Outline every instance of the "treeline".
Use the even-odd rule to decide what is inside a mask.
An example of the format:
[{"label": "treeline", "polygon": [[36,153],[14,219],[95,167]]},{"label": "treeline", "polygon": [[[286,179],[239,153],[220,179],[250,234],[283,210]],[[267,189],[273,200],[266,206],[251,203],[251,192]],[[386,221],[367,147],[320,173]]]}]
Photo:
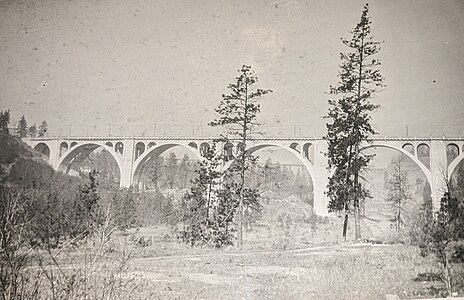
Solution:
[{"label": "treeline", "polygon": [[151,163],[146,164],[141,171],[137,180],[141,183],[140,187],[143,189],[155,189],[159,190],[174,189],[179,189],[181,190],[190,188],[191,182],[195,176],[195,172],[199,167],[198,162],[190,159],[190,157],[185,153],[180,160],[174,152],[170,152],[167,158],[159,155],[152,160]]},{"label": "treeline", "polygon": [[104,174],[94,170],[80,177],[70,176],[55,171],[48,165],[41,161],[40,155],[34,156],[34,151],[30,150],[20,140],[0,133],[1,163],[0,181],[2,202],[1,213],[5,214],[8,210],[6,206],[11,201],[16,201],[17,207],[21,207],[20,211],[28,221],[27,231],[28,243],[50,247],[56,247],[65,240],[75,238],[86,234],[103,223],[107,215],[111,216],[111,225],[120,229],[157,224],[176,224],[179,219],[176,208],[176,201],[172,195],[164,195],[159,191],[144,192],[132,189],[120,189],[118,185]]},{"label": "treeline", "polygon": [[296,166],[296,173],[291,167],[282,165],[278,162],[273,162],[271,158],[268,158],[264,165],[259,165],[253,166],[251,170],[248,171],[249,185],[250,187],[258,189],[264,193],[267,191],[271,191],[282,197],[293,195],[297,196],[305,202],[313,206],[314,199],[313,192],[313,184],[311,179],[303,168],[303,166]]},{"label": "treeline", "polygon": [[[6,299],[36,299],[48,294],[51,285],[53,299],[57,290],[62,296],[72,293],[79,293],[82,285],[86,286],[88,278],[77,270],[72,270],[69,278],[63,273],[55,273],[61,267],[55,259],[57,253],[70,246],[86,248],[97,242],[92,259],[85,258],[86,266],[97,268],[97,262],[109,248],[104,247],[113,232],[136,226],[156,224],[176,224],[180,221],[179,211],[174,206],[176,202],[171,195],[165,196],[160,192],[140,192],[128,189],[122,190],[94,170],[82,177],[69,176],[55,171],[43,161],[42,157],[29,148],[17,138],[0,133],[0,285],[0,295]],[[29,269],[29,265],[37,265],[39,272]],[[125,288],[113,288],[115,294]],[[110,271],[120,275],[120,269]]]},{"label": "treeline", "polygon": [[[46,121],[42,121],[38,127],[35,123],[29,126],[24,115],[22,115],[16,127],[16,133],[20,138],[29,137],[42,137],[46,136],[48,129],[48,125]],[[0,133],[7,134],[12,134],[8,128],[10,121],[10,110],[0,111]]]},{"label": "treeline", "polygon": [[[199,167],[198,161],[192,159],[186,154],[180,159],[175,152],[170,152],[166,158],[160,155],[155,157],[144,165],[134,179],[137,190],[157,190],[164,191],[170,189],[182,190],[190,188],[191,182],[196,175],[195,172]],[[91,153],[88,162],[90,168],[98,170],[100,176],[106,180],[105,185],[118,185],[119,171],[118,167],[112,156],[105,151]]]}]

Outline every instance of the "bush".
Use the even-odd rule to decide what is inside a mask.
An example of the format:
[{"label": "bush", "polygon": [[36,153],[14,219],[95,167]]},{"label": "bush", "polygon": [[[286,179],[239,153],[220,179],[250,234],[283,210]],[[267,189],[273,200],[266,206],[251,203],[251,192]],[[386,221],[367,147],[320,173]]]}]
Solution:
[{"label": "bush", "polygon": [[441,279],[446,286],[447,295],[451,297],[453,289],[457,282],[456,265],[462,262],[462,243],[464,239],[464,233],[462,229],[464,226],[464,201],[453,196],[447,191],[442,198],[440,204],[440,208],[435,217],[430,220],[430,222],[424,224],[422,236],[419,237],[420,241],[419,245],[423,251],[423,254],[432,253],[441,268]]}]

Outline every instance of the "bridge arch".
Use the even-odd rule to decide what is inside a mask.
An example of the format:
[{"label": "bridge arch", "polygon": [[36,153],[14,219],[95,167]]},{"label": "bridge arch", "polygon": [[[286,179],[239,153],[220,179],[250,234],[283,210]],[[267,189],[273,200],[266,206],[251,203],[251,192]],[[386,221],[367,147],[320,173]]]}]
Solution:
[{"label": "bridge arch", "polygon": [[420,143],[417,147],[416,152],[418,160],[422,162],[429,170],[430,168],[430,146],[426,143]]},{"label": "bridge arch", "polygon": [[[295,151],[295,149],[288,147],[286,147],[280,144],[274,143],[260,143],[262,144],[258,144],[254,145],[245,151],[251,154],[259,150],[261,150],[265,148],[274,147],[288,151],[288,153],[290,153],[300,161],[310,174],[312,180],[314,180],[314,167],[311,161],[301,156],[299,152]],[[227,169],[231,166],[234,161],[230,161],[225,165],[225,169]]]},{"label": "bridge arch", "polygon": [[460,155],[455,158],[450,164],[448,168],[448,178],[450,179],[454,172],[462,161],[464,160],[464,150]]},{"label": "bridge arch", "polygon": [[125,154],[124,153],[124,144],[121,142],[117,142],[114,147],[115,151],[121,155]]},{"label": "bridge arch", "polygon": [[[263,143],[259,144],[256,144],[245,150],[251,154],[259,150],[266,149],[264,148],[274,147],[285,150],[290,153],[299,160],[308,172],[312,182],[313,190],[313,195],[320,195],[321,191],[325,189],[325,186],[320,186],[315,183],[316,177],[314,166],[312,162],[308,159],[304,158],[301,154],[289,145],[285,146],[280,144],[274,143]],[[223,169],[228,169],[234,162],[236,160],[232,160],[227,162]],[[314,198],[313,209],[317,209],[315,208],[319,206],[315,202],[321,199]]]},{"label": "bridge arch", "polygon": [[453,143],[450,143],[446,145],[446,152],[447,166],[449,166],[452,161],[459,156],[460,152],[459,146],[457,144]]},{"label": "bridge arch", "polygon": [[303,145],[303,155],[304,157],[312,162],[314,161],[314,147],[312,143],[308,142]]},{"label": "bridge arch", "polygon": [[50,158],[50,148],[46,143],[40,142],[42,143],[38,143],[33,149],[43,154],[49,158]]},{"label": "bridge arch", "polygon": [[134,163],[133,170],[131,175],[131,179],[132,185],[136,183],[135,181],[136,177],[141,171],[143,167],[153,156],[157,156],[174,147],[179,146],[187,150],[191,153],[200,161],[203,159],[199,153],[192,147],[184,144],[175,142],[167,143],[159,144],[155,145],[148,149],[142,154],[138,157]]},{"label": "bridge arch", "polygon": [[403,143],[402,149],[403,149],[409,152],[413,155],[415,155],[416,151],[415,153],[415,148],[413,144],[409,143],[405,143],[404,145]]},{"label": "bridge arch", "polygon": [[145,151],[145,143],[141,142],[138,142],[135,146],[135,160],[142,155]]},{"label": "bridge arch", "polygon": [[234,145],[232,143],[228,142],[223,146],[223,154],[227,161],[233,159],[233,149]]},{"label": "bridge arch", "polygon": [[63,167],[67,167],[64,169],[64,173],[69,173],[69,169],[72,163],[78,156],[83,155],[87,156],[94,151],[99,148],[103,148],[105,150],[110,153],[110,154],[116,162],[119,170],[120,178],[122,174],[122,165],[120,157],[108,146],[103,143],[93,142],[87,142],[85,143],[77,144],[70,148],[63,156],[59,158],[56,168],[58,170]]},{"label": "bridge arch", "polygon": [[61,144],[60,142],[60,146],[59,155],[60,157],[65,153],[68,151],[68,143],[64,142],[62,142]]},{"label": "bridge arch", "polygon": [[205,142],[202,142],[199,147],[200,154],[203,155],[209,151],[211,147],[209,143]]},{"label": "bridge arch", "polygon": [[404,148],[402,148],[392,145],[386,144],[376,143],[364,147],[359,150],[362,151],[371,148],[378,148],[380,147],[392,149],[397,151],[405,155],[414,161],[416,164],[422,171],[426,177],[431,188],[433,186],[432,183],[432,175],[429,169],[415,156],[410,152]]}]

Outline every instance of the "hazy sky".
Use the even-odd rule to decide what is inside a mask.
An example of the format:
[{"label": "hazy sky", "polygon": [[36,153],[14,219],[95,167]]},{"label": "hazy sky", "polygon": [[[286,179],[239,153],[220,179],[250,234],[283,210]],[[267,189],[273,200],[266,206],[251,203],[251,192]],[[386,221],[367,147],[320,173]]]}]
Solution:
[{"label": "hazy sky", "polygon": [[[242,64],[250,64],[258,74],[260,87],[273,89],[274,93],[263,99],[261,120],[266,121],[269,126],[301,124],[323,127],[324,122],[320,117],[326,113],[328,86],[337,82],[339,52],[346,50],[339,37],[346,37],[358,21],[365,1],[231,0],[140,0],[136,1],[122,0],[0,0],[0,109],[11,109],[14,124],[23,113],[30,123],[47,120],[52,129],[93,125],[106,126],[148,126],[153,123],[205,124],[214,117],[214,109]],[[385,42],[379,55],[387,86],[374,100],[382,106],[373,120],[381,127],[403,128],[401,124],[444,124],[464,131],[464,0],[383,0],[369,3],[373,32],[377,39]]]}]

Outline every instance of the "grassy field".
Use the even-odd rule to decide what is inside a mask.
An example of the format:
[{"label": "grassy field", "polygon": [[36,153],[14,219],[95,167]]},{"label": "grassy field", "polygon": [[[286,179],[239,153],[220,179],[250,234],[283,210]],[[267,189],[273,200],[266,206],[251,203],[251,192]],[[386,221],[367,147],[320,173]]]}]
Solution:
[{"label": "grassy field", "polygon": [[[311,217],[311,213],[295,202],[290,203],[276,202],[266,208],[263,218],[246,231],[243,250],[232,247],[219,250],[198,247],[192,248],[177,241],[175,227],[161,226],[145,227],[113,233],[109,240],[91,236],[78,246],[68,246],[37,257],[50,257],[39,262],[42,267],[31,266],[30,271],[41,273],[41,291],[46,291],[42,297],[46,299],[386,299],[387,294],[398,295],[400,299],[434,298],[444,295],[444,286],[438,278],[439,270],[432,257],[421,257],[418,247],[399,244],[383,244],[372,241],[377,228],[367,223],[363,223],[363,232],[367,240],[362,243],[345,242],[341,238],[341,219],[332,217]],[[457,289],[464,295],[462,286]],[[353,235],[350,227],[349,236]]]},{"label": "grassy field", "polygon": [[438,296],[443,287],[436,277],[437,270],[431,258],[422,258],[415,247],[400,245],[337,243],[328,243],[317,245],[308,245],[291,249],[257,249],[255,245],[248,243],[243,250],[232,248],[217,250],[198,248],[193,249],[177,242],[169,228],[157,227],[150,227],[117,234],[106,246],[105,255],[100,258],[97,263],[89,263],[84,273],[82,263],[86,257],[92,257],[90,248],[84,252],[82,248],[61,253],[57,258],[65,272],[77,269],[88,279],[86,294],[92,299],[111,294],[103,289],[113,288],[111,299],[385,299],[387,294],[394,294],[404,299]]}]

